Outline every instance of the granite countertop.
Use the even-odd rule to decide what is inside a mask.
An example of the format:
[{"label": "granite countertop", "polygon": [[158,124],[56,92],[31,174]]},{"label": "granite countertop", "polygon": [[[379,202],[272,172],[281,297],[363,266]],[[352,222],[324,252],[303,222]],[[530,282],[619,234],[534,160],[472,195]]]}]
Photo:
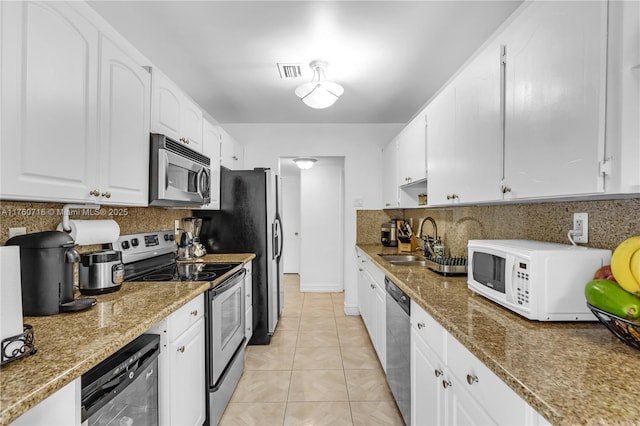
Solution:
[{"label": "granite countertop", "polygon": [[377,254],[396,253],[398,249],[379,245],[358,245],[391,279],[479,359],[552,424],[564,425],[587,424],[638,424],[640,418],[639,389],[640,353],[621,342],[599,322],[569,322],[557,323],[530,321],[470,291],[467,287],[466,276],[444,277],[423,267],[393,266]]},{"label": "granite countertop", "polygon": [[[25,317],[23,323],[33,325],[36,353],[23,359],[6,364],[0,368],[0,425],[6,425],[48,397],[98,364],[119,349],[197,296],[203,293],[213,285],[209,282],[125,282],[119,291],[95,297],[98,304],[87,311],[37,317]],[[255,254],[211,254],[192,262],[250,262]],[[214,280],[214,286],[234,272],[230,271]],[[77,293],[75,297],[85,297]]]}]

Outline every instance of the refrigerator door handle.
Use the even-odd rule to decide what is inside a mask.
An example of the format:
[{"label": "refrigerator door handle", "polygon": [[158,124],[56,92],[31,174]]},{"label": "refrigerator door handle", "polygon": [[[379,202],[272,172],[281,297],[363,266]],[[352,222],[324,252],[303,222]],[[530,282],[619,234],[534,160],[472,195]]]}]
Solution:
[{"label": "refrigerator door handle", "polygon": [[282,228],[282,224],[279,218],[276,218],[272,225],[272,240],[273,254],[273,258],[279,262],[282,251],[283,243]]}]

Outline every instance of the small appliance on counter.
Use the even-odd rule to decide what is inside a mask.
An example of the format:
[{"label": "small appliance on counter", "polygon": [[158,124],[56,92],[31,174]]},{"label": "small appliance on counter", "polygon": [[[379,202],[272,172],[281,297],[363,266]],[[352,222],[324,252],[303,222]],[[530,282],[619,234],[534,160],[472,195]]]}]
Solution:
[{"label": "small appliance on counter", "polygon": [[81,255],[79,270],[79,290],[82,295],[96,295],[114,292],[119,290],[124,279],[124,265],[123,265],[120,251],[112,250],[101,250]]},{"label": "small appliance on counter", "polygon": [[397,236],[397,221],[394,219],[389,222],[386,222],[381,225],[381,242],[383,246],[393,247],[397,247],[398,243]]},{"label": "small appliance on counter", "polygon": [[74,279],[73,266],[80,258],[78,253],[74,248],[75,243],[72,237],[65,232],[53,231],[46,231],[12,237],[6,243],[7,247],[15,245],[20,247],[20,259],[22,302],[23,314],[27,316],[44,316],[87,309],[96,304],[96,298],[84,298],[74,299]]},{"label": "small appliance on counter", "polygon": [[187,217],[182,219],[181,226],[182,233],[178,239],[179,242],[178,247],[178,258],[181,260],[185,260],[202,257],[207,254],[206,250],[203,244],[200,243],[200,234],[202,226],[202,219],[197,217]]}]

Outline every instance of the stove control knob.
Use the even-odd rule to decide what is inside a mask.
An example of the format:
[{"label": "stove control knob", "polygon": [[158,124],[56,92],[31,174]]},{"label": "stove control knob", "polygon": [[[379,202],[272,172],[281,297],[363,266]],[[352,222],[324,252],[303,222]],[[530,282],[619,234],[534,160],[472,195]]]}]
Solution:
[{"label": "stove control knob", "polygon": [[164,240],[167,241],[169,240],[169,234],[164,234]]},{"label": "stove control knob", "polygon": [[134,247],[137,247],[139,244],[139,240],[137,238],[133,238],[131,241],[131,245]]},{"label": "stove control knob", "polygon": [[174,236],[173,234],[169,234],[169,239],[170,241],[174,241]]},{"label": "stove control knob", "polygon": [[126,248],[127,250],[130,246],[128,241],[123,241],[121,244],[122,248],[126,250]]}]

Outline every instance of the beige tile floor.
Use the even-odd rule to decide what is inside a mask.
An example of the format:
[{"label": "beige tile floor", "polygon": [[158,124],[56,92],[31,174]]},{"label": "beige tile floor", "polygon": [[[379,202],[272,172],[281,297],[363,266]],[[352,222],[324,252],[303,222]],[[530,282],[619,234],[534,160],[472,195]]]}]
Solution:
[{"label": "beige tile floor", "polygon": [[403,425],[402,419],[387,385],[383,371],[360,316],[344,316],[344,293],[300,293],[298,275],[286,274],[285,279],[285,307],[270,346],[247,346],[244,373],[221,420],[221,425],[252,425],[256,426],[289,425],[319,426],[324,425]]}]

